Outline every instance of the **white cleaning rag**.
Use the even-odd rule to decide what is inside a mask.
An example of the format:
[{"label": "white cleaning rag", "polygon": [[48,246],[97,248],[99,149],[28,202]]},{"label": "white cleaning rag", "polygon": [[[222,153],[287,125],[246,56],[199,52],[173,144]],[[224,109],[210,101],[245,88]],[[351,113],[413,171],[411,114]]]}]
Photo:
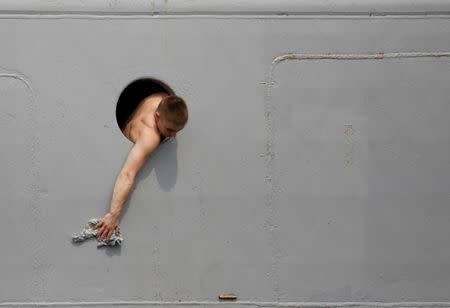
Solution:
[{"label": "white cleaning rag", "polygon": [[[97,229],[92,228],[101,220],[97,218],[93,218],[88,221],[88,223],[82,230],[80,234],[72,234],[72,242],[82,242],[88,239],[96,237],[97,233]],[[97,239],[98,242],[97,247],[106,246],[120,246],[123,240],[119,228],[115,231],[114,231],[110,238],[105,240],[101,241]]]}]

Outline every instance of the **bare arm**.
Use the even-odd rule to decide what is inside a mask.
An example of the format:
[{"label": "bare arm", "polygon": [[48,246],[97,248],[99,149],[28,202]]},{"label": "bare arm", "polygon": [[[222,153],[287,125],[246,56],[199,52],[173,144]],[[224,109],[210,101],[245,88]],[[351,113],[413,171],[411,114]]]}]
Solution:
[{"label": "bare arm", "polygon": [[149,134],[143,133],[131,150],[116,180],[114,187],[109,211],[95,227],[99,229],[97,236],[100,239],[109,238],[117,227],[123,207],[132,189],[136,176],[150,154],[156,149],[159,144],[159,136],[153,133]]}]

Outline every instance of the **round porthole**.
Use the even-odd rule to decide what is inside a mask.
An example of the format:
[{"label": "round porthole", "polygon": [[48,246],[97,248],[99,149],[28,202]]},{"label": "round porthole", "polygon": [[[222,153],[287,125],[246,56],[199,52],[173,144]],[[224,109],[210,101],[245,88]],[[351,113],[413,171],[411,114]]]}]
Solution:
[{"label": "round porthole", "polygon": [[135,110],[144,99],[149,96],[156,93],[163,92],[167,93],[170,95],[175,95],[175,93],[168,85],[161,81],[157,79],[151,78],[142,78],[134,81],[127,86],[122,92],[118,100],[116,107],[116,117],[117,123],[123,133],[126,124],[129,119]]}]

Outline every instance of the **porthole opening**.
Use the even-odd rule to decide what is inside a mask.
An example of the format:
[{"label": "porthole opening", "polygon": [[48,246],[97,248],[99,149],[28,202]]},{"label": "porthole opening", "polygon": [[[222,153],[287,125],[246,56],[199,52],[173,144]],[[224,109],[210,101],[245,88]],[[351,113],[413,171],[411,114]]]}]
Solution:
[{"label": "porthole opening", "polygon": [[131,83],[124,89],[119,97],[116,107],[116,117],[117,123],[123,134],[126,125],[133,113],[142,101],[149,96],[156,93],[163,92],[167,93],[170,95],[175,95],[175,93],[168,85],[161,81],[157,79],[151,78],[143,78],[135,80]]}]

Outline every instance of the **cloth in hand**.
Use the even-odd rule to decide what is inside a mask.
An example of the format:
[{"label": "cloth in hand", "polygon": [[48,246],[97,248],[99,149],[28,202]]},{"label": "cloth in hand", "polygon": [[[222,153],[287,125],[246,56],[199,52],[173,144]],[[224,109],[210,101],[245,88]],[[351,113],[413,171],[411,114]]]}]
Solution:
[{"label": "cloth in hand", "polygon": [[[72,241],[77,243],[82,242],[88,239],[96,237],[98,231],[93,227],[101,220],[97,218],[93,218],[89,220],[87,225],[82,229],[81,233],[72,235]],[[97,247],[108,246],[120,246],[123,240],[119,228],[113,232],[110,238],[105,240],[97,240]]]}]

